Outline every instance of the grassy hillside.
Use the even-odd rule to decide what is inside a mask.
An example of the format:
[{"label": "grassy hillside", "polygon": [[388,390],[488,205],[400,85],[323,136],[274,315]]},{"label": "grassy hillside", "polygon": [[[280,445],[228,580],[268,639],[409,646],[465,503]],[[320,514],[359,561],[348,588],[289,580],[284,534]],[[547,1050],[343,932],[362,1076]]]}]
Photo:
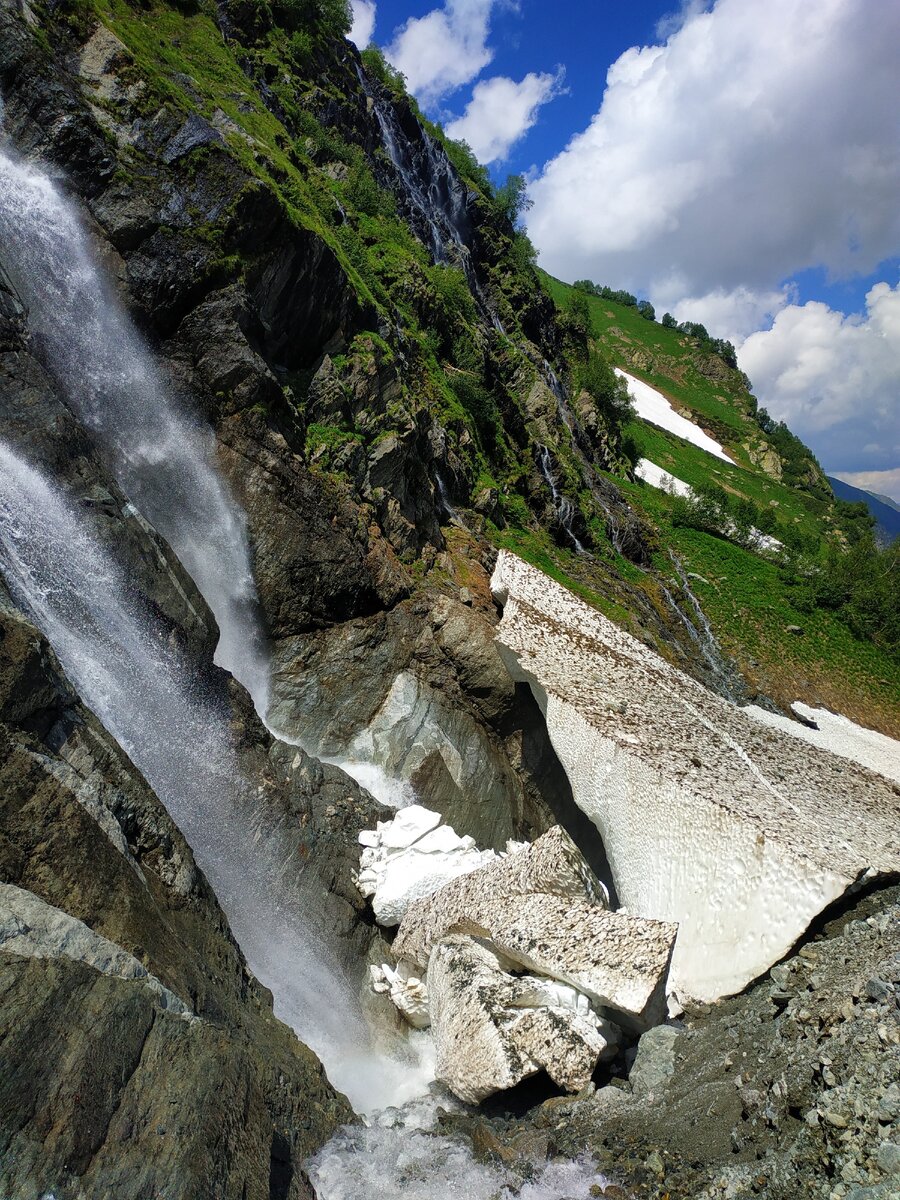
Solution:
[{"label": "grassy hillside", "polygon": [[[855,636],[836,613],[813,603],[795,565],[814,573],[832,548],[845,547],[854,530],[843,507],[827,495],[818,465],[810,454],[803,464],[782,460],[777,439],[768,436],[757,420],[757,405],[744,376],[691,337],[643,317],[634,307],[587,295],[592,336],[612,362],[661,391],[680,412],[718,440],[735,461],[727,464],[669,432],[637,419],[628,427],[639,453],[697,489],[715,483],[734,500],[746,500],[774,517],[772,533],[789,547],[784,553],[755,553],[722,537],[680,524],[677,499],[639,481],[615,480],[629,500],[658,530],[660,548],[653,563],[661,578],[677,578],[667,550],[674,550],[691,576],[691,584],[720,641],[757,688],[784,704],[796,699],[832,708],[895,736],[900,734],[900,668],[895,658],[868,640]],[[561,310],[570,308],[572,287],[542,273],[543,282]]]}]

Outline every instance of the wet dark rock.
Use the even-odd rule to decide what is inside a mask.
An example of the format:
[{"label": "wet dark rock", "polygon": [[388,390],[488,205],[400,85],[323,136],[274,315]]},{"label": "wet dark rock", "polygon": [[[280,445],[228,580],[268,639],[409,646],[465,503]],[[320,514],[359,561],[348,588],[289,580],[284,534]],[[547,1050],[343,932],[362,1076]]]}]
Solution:
[{"label": "wet dark rock", "polygon": [[67,956],[31,958],[0,950],[0,1021],[7,1033],[0,1050],[0,1191],[9,1196],[52,1193],[62,1200],[86,1194],[136,1197],[157,1193],[190,1200],[209,1189],[265,1200],[270,1196],[270,1146],[276,1144],[287,1181],[283,1197],[311,1198],[302,1162],[349,1114],[348,1104],[329,1087],[317,1059],[272,1014],[270,996],[250,976],[211,890],[176,826],[124,754],[74,694],[37,631],[3,598],[0,611],[0,879],[77,919],[132,954],[186,1005],[193,1018],[164,1011],[140,980],[115,977],[79,960],[75,943]]},{"label": "wet dark rock", "polygon": [[[472,835],[481,846],[503,849],[508,838],[533,838],[558,822],[574,834],[592,866],[607,881],[609,876],[597,831],[574,804],[569,784],[550,743],[543,718],[527,686],[519,688],[510,677],[494,641],[494,623],[481,610],[445,596],[405,600],[390,611],[355,620],[310,635],[284,639],[272,646],[275,663],[271,719],[276,728],[303,733],[311,749],[326,756],[342,757],[356,735],[370,726],[376,727],[385,765],[413,783],[420,802],[436,811],[461,834]],[[425,725],[434,731],[427,746],[421,730]],[[379,714],[386,702],[399,705],[388,709]]]},{"label": "wet dark rock", "polygon": [[343,619],[349,619],[391,608],[409,591],[408,577],[390,547],[336,480],[313,471],[289,449],[283,435],[272,430],[259,412],[248,411],[221,424],[220,464],[247,516],[255,556],[254,573],[262,607],[272,639],[281,639]]},{"label": "wet dark rock", "polygon": [[170,139],[161,155],[162,161],[169,164],[203,146],[216,145],[224,146],[224,139],[216,129],[196,113],[191,113],[186,119],[175,135]]}]

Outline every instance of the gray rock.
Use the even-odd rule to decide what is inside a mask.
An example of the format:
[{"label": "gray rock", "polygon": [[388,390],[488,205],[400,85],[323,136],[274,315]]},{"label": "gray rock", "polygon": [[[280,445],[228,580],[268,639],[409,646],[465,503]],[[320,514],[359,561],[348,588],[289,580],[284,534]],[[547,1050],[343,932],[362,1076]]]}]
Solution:
[{"label": "gray rock", "polygon": [[162,161],[169,164],[201,147],[211,145],[224,146],[224,140],[220,132],[196,113],[190,113],[177,132],[168,142],[161,155]]},{"label": "gray rock", "polygon": [[0,1013],[0,1192],[4,1195],[113,1195],[124,1198],[164,1193],[176,1200],[192,1200],[210,1188],[224,1195],[269,1196],[272,1145],[299,1186],[283,1195],[305,1200],[309,1193],[300,1185],[302,1162],[352,1113],[329,1085],[317,1060],[272,1013],[270,996],[252,979],[215,898],[178,829],[128,759],[76,697],[40,635],[0,592],[0,873],[1,884]]},{"label": "gray rock", "polygon": [[879,1169],[888,1175],[900,1176],[900,1144],[893,1142],[884,1142],[878,1148],[876,1159]]},{"label": "gray rock", "polygon": [[874,978],[867,981],[865,990],[868,997],[875,1002],[891,999],[894,994],[894,989],[891,984],[887,983],[882,979]]},{"label": "gray rock", "polygon": [[659,1093],[675,1071],[676,1051],[679,1039],[679,1031],[671,1026],[661,1025],[644,1033],[639,1040],[637,1054],[629,1075],[629,1080],[636,1095],[655,1094]]}]

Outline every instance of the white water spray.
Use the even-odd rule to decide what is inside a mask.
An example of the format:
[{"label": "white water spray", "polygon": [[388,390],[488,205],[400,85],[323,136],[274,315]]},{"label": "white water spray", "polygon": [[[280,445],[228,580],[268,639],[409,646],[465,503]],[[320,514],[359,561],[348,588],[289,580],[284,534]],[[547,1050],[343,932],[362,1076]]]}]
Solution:
[{"label": "white water spray", "polygon": [[[374,1045],[358,1001],[311,913],[302,910],[294,863],[274,829],[266,828],[253,792],[241,775],[232,747],[225,708],[203,688],[167,637],[164,627],[129,590],[126,578],[90,528],[87,511],[79,511],[7,447],[0,442],[0,564],[11,592],[47,637],[77,691],[144,774],[183,833],[212,884],[253,972],[275,995],[275,1009],[322,1058],[331,1079],[362,1111],[417,1094],[424,1084],[401,1062],[384,1060]],[[263,836],[253,837],[257,823],[263,824]]]},{"label": "white water spray", "polygon": [[212,432],[198,423],[165,383],[155,361],[94,263],[92,246],[74,207],[42,172],[0,148],[0,235],[4,264],[29,312],[29,325],[47,370],[55,377],[66,400],[93,435],[119,485],[169,543],[209,604],[221,631],[216,660],[249,689],[259,711],[264,713],[268,702],[268,662],[256,608],[256,597],[244,518],[219,477],[214,464],[215,444]]}]

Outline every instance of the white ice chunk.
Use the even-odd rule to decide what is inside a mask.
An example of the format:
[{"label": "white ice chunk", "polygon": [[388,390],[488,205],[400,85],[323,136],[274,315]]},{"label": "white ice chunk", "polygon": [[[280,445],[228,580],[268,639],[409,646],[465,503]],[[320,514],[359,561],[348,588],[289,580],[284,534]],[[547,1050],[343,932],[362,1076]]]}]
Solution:
[{"label": "white ice chunk", "polygon": [[414,804],[400,810],[390,823],[379,823],[379,832],[381,836],[381,844],[387,848],[404,849],[411,845],[440,824],[440,815],[419,805]]}]

